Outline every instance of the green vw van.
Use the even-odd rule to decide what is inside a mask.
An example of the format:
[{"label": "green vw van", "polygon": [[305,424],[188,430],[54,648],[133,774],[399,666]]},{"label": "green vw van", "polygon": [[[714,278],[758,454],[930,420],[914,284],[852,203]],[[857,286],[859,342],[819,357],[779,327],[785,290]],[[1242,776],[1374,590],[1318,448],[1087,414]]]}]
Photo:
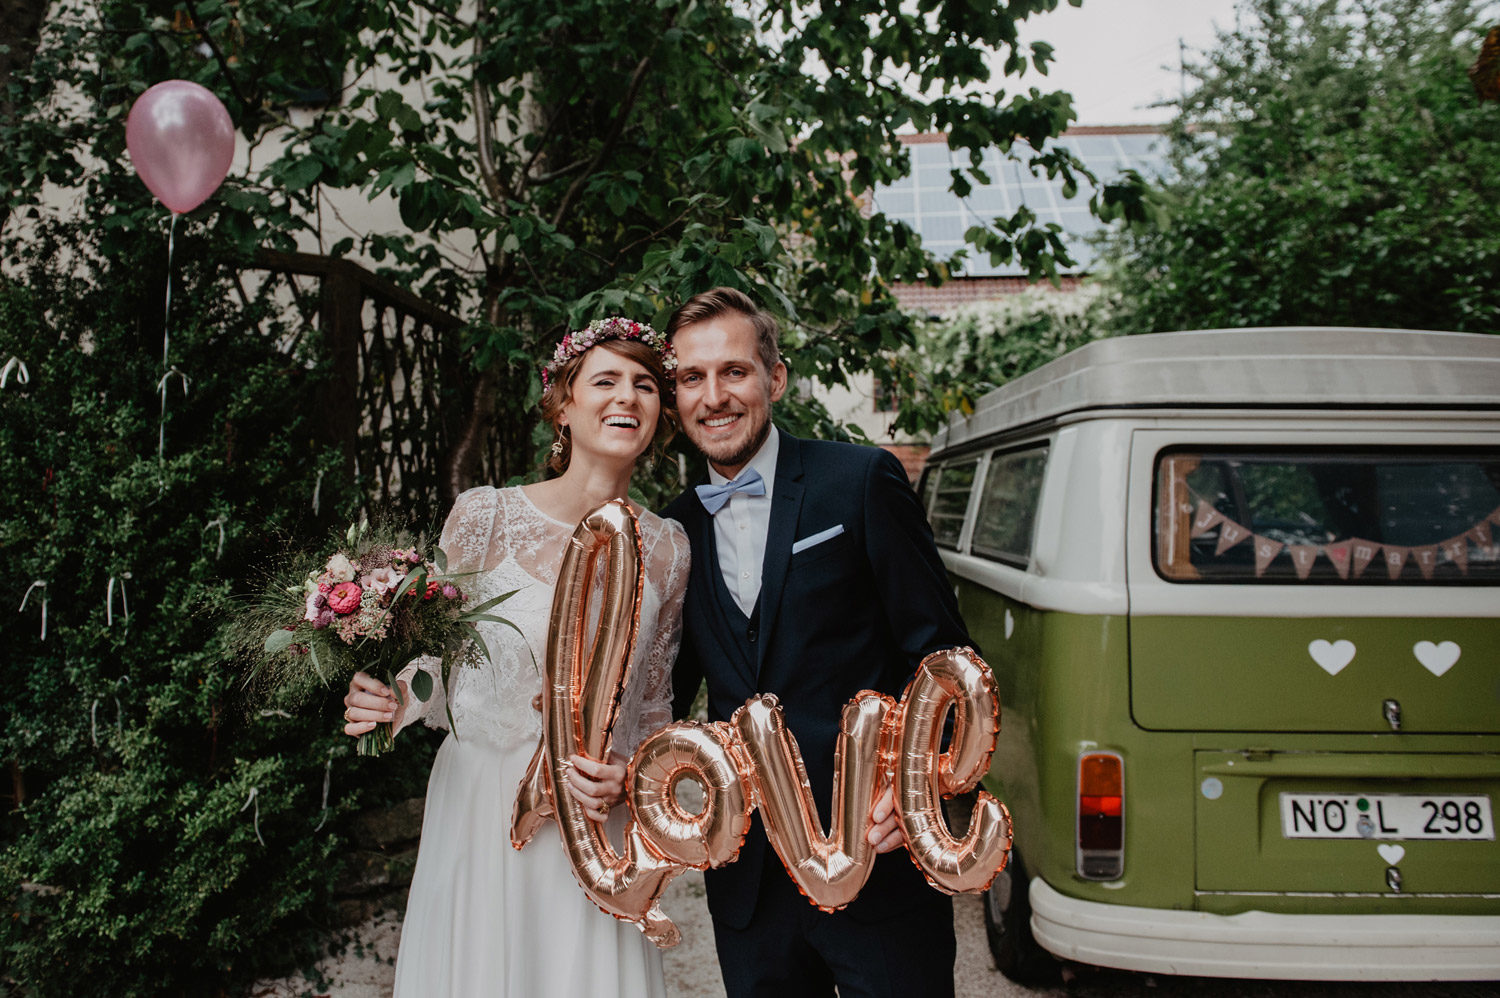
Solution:
[{"label": "green vw van", "polygon": [[1284,979],[1500,979],[1500,861],[1495,812],[1500,795],[1500,336],[1372,329],[1273,328],[1170,333],[1097,341],[995,391],[936,437],[919,489],[969,627],[997,677],[1004,717],[988,785],[1013,814],[1015,854],[986,899],[991,946],[1001,970],[1022,981],[1043,971],[1052,958],[1156,973]]}]

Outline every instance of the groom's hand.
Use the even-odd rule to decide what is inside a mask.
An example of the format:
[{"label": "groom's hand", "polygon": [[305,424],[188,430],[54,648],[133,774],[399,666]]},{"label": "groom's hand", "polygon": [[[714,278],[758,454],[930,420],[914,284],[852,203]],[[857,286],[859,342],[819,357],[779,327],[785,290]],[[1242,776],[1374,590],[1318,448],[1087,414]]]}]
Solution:
[{"label": "groom's hand", "polygon": [[895,813],[893,789],[888,786],[877,799],[871,811],[871,826],[867,834],[867,841],[874,846],[877,853],[886,853],[905,845],[904,833]]},{"label": "groom's hand", "polygon": [[609,763],[602,763],[579,754],[569,755],[566,779],[568,793],[585,807],[589,819],[600,822],[606,820],[610,808],[624,801],[624,784],[626,776],[626,761],[624,757],[612,752]]}]

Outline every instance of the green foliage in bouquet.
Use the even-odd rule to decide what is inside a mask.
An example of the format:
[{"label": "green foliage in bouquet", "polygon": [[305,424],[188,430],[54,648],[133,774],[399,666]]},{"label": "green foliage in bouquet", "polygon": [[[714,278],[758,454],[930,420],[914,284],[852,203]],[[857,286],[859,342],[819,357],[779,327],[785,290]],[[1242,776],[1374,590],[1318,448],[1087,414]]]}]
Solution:
[{"label": "green foliage in bouquet", "polygon": [[355,515],[357,498],[323,432],[317,405],[326,376],[315,330],[287,322],[280,303],[262,299],[227,261],[234,258],[196,221],[178,223],[170,359],[190,380],[186,394],[174,378],[166,412],[164,460],[157,460],[166,244],[163,213],[141,197],[138,213],[105,211],[75,225],[38,225],[26,253],[11,251],[0,287],[0,366],[17,357],[0,396],[0,547],[10,580],[0,622],[5,640],[5,692],[0,713],[0,993],[33,996],[206,995],[314,955],[311,942],[330,921],[332,886],[342,873],[347,816],[353,809],[420,794],[433,746],[421,736],[369,772],[339,728],[337,696],[300,715],[248,700],[208,608],[229,593],[254,592],[266,575],[266,547],[302,548]]}]

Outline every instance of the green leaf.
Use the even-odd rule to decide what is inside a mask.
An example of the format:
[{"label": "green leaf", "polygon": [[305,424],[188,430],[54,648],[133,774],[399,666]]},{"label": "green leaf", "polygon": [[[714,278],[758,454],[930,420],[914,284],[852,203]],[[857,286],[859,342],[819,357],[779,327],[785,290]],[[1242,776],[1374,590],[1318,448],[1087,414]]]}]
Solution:
[{"label": "green leaf", "polygon": [[394,594],[391,601],[392,606],[409,591],[419,586],[425,590],[427,579],[425,568],[418,566],[406,575]]},{"label": "green leaf", "polygon": [[431,675],[423,669],[417,669],[412,676],[409,684],[411,693],[415,696],[418,701],[425,703],[431,696],[433,689],[433,681]]},{"label": "green leaf", "polygon": [[469,609],[457,619],[461,621],[466,620],[470,615],[483,612],[509,599],[522,590],[516,589],[497,596]]},{"label": "green leaf", "polygon": [[282,628],[270,633],[266,638],[264,644],[264,651],[269,654],[274,654],[284,651],[293,644],[296,638],[295,631]]}]

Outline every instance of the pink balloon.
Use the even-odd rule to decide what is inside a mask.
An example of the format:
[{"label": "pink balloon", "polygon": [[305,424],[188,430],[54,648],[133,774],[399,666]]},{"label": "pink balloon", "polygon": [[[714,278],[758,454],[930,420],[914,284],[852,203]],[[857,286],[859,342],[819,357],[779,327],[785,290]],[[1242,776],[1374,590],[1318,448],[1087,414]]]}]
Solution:
[{"label": "pink balloon", "polygon": [[168,80],[150,88],[136,100],[127,118],[126,141],[130,159],[142,181],[165,206],[175,213],[185,213],[199,206],[218,188],[228,171],[235,148],[235,131],[228,113],[218,98],[201,85],[185,80]]}]

